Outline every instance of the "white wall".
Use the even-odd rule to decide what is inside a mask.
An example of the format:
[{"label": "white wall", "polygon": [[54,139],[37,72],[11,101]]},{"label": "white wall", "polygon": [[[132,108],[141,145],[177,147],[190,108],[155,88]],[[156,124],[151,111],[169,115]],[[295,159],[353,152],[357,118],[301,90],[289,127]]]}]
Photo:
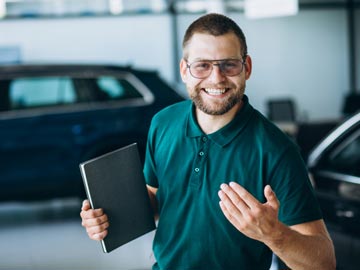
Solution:
[{"label": "white wall", "polygon": [[22,48],[22,58],[24,62],[49,62],[53,61],[60,62],[100,62],[120,64],[130,64],[135,67],[149,68],[158,70],[168,80],[173,80],[171,38],[168,33],[171,33],[170,15],[142,15],[140,16],[102,17],[95,18],[44,19],[7,20],[0,22],[0,46],[17,45]]},{"label": "white wall", "polygon": [[344,11],[331,10],[326,12],[310,11],[300,13],[299,16],[253,22],[245,26],[248,34],[250,51],[253,55],[254,69],[253,80],[249,82],[249,92],[254,102],[259,108],[263,108],[266,99],[275,97],[288,96],[292,97],[296,100],[300,116],[304,117],[309,116],[313,119],[330,118],[337,118],[341,110],[344,95],[349,91],[348,62],[348,42],[346,30],[346,17]]},{"label": "white wall", "polygon": [[[343,97],[349,90],[348,44],[346,11],[342,9],[317,10],[303,10],[296,16],[257,20],[246,19],[242,14],[227,14],[239,23],[247,37],[249,52],[253,60],[253,73],[247,85],[247,92],[253,105],[266,114],[266,100],[270,98],[285,97],[292,97],[296,100],[301,117],[313,120],[336,118],[340,116]],[[11,20],[0,22],[0,46],[15,45],[21,46],[24,61],[99,62],[126,64],[131,64],[135,67],[155,69],[169,82],[173,84],[176,79],[173,69],[177,69],[178,63],[173,63],[173,56],[171,19],[169,15],[142,15],[136,16],[107,17],[101,18]],[[187,25],[199,15],[180,15],[178,20],[179,28],[179,44]],[[360,48],[360,19],[357,19],[357,48]],[[358,53],[357,87],[360,88],[360,54]],[[356,10],[356,17],[360,17],[360,11]]]}]

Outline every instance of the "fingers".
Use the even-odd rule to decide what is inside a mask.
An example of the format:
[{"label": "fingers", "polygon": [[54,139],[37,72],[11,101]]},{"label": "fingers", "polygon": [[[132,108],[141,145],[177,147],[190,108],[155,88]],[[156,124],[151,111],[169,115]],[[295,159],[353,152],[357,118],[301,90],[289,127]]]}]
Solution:
[{"label": "fingers", "polygon": [[279,208],[280,204],[279,200],[277,199],[276,195],[270,186],[271,185],[266,185],[264,189],[264,193],[266,200],[267,198],[267,203],[272,207],[276,209]]},{"label": "fingers", "polygon": [[82,204],[82,206],[81,210],[85,211],[91,208],[89,200],[84,200]]},{"label": "fingers", "polygon": [[96,240],[100,240],[104,239],[108,232],[107,229],[109,227],[109,223],[107,222],[101,223],[103,224],[92,226],[85,226],[87,233],[90,239]]},{"label": "fingers", "polygon": [[243,226],[243,222],[246,218],[249,208],[246,204],[237,193],[232,190],[227,184],[223,184],[220,186],[221,190],[217,193],[221,199],[219,203],[221,209],[225,216],[230,222],[234,226],[240,230]]},{"label": "fingers", "polygon": [[[224,192],[234,205],[236,205],[239,209],[243,211],[247,210],[246,207],[250,209],[254,210],[260,207],[261,203],[250,193],[244,188],[240,185],[234,182],[230,182],[229,185],[223,183],[220,188]],[[275,209],[279,208],[280,203],[276,196],[276,195],[268,184],[264,189],[264,194],[268,204]],[[220,197],[220,192],[219,195]]]},{"label": "fingers", "polygon": [[243,211],[240,209],[245,209],[247,208],[244,203],[243,203],[240,201],[236,202],[236,206],[224,191],[220,190],[218,193],[218,194],[220,198],[221,199],[219,203],[221,208],[225,215],[225,210],[228,215],[226,216],[232,216],[234,217],[243,215]]},{"label": "fingers", "polygon": [[278,221],[278,213],[279,203],[275,194],[269,185],[264,188],[264,195],[268,202],[262,203],[259,201],[243,187],[236,183],[231,182],[229,185],[225,184],[222,184],[218,193],[220,198],[220,207],[225,216],[230,222],[234,226],[242,233],[251,238],[258,240],[265,239],[264,237],[268,237],[271,236]]},{"label": "fingers", "polygon": [[249,207],[239,194],[236,193],[232,188],[225,184],[223,184],[220,186],[221,190],[219,192],[219,196],[225,205],[228,209],[232,206],[236,206],[235,207],[233,210],[235,211],[236,210],[235,208],[236,208],[241,211],[239,212],[244,212],[248,210],[250,208]]},{"label": "fingers", "polygon": [[[255,208],[259,206],[259,201],[250,193],[247,190],[237,183],[233,182],[230,182],[229,185],[232,188],[228,191],[237,195],[237,197],[240,197],[249,208]],[[235,191],[235,193],[233,192],[230,191]]]},{"label": "fingers", "polygon": [[107,229],[109,226],[108,218],[106,214],[105,215],[102,209],[92,209],[88,200],[84,200],[83,203],[80,214],[82,221],[82,226],[86,228],[87,233],[90,239],[97,240],[101,240],[105,238],[107,234]]},{"label": "fingers", "polygon": [[107,236],[108,232],[107,230],[104,231],[100,233],[98,233],[91,235],[89,235],[90,239],[99,241],[104,239]]},{"label": "fingers", "polygon": [[100,209],[94,209],[82,210],[80,213],[81,218],[84,219],[90,219],[99,217],[103,215],[104,215],[103,209],[99,208]]},{"label": "fingers", "polygon": [[236,227],[237,227],[238,229],[239,225],[241,225],[241,221],[238,220],[235,215],[232,215],[230,211],[226,208],[225,203],[222,201],[220,201],[219,204],[222,211],[225,216],[230,222],[231,223]]},{"label": "fingers", "polygon": [[[92,217],[88,217],[82,218],[82,226],[87,227],[98,226],[104,223],[108,222],[108,218],[106,214],[103,214],[98,216],[94,216],[94,215],[90,213],[86,213],[87,215]],[[95,210],[89,210],[87,211],[95,212]],[[82,215],[85,216],[85,214]]]}]

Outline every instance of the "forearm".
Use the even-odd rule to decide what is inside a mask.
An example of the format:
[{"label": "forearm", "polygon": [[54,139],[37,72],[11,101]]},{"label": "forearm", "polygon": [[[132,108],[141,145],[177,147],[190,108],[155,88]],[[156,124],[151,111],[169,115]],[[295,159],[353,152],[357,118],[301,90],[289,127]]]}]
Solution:
[{"label": "forearm", "polygon": [[308,235],[302,234],[282,224],[278,234],[273,239],[266,243],[270,248],[290,269],[297,270],[303,269],[322,270],[331,270],[336,268],[335,256],[332,242],[328,235],[319,234],[315,235]]},{"label": "forearm", "polygon": [[159,217],[158,211],[158,207],[156,195],[157,189],[150,186],[147,186],[148,193],[150,200],[151,205],[153,210],[155,220],[157,220]]}]

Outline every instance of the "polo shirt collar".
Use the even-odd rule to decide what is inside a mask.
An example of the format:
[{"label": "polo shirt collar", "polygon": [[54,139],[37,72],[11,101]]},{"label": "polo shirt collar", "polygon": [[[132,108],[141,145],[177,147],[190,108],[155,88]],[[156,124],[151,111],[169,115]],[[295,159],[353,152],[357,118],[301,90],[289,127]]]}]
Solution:
[{"label": "polo shirt collar", "polygon": [[206,136],[219,145],[223,147],[232,141],[244,128],[248,122],[254,112],[254,108],[249,104],[248,98],[245,94],[243,97],[243,105],[239,112],[238,112],[233,120],[225,126],[219,130],[211,134],[206,135],[201,129],[198,124],[195,115],[195,106],[191,102],[191,108],[189,111],[186,129],[186,136],[193,138],[197,137]]}]

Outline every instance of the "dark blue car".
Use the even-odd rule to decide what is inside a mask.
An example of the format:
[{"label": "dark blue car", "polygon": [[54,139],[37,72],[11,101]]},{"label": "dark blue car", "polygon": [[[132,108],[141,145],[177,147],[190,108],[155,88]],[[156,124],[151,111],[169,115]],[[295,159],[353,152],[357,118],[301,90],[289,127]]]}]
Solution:
[{"label": "dark blue car", "polygon": [[60,197],[85,196],[78,163],[136,141],[142,157],[144,156],[147,133],[152,116],[158,111],[166,106],[185,99],[161,79],[156,72],[136,70],[128,67],[93,65],[18,65],[14,66],[0,66],[0,200],[38,200]]},{"label": "dark blue car", "polygon": [[308,160],[308,166],[311,174],[315,189],[324,217],[325,221],[334,243],[337,261],[337,269],[356,270],[360,268],[360,111],[348,118],[340,125],[325,137],[310,153]]}]

